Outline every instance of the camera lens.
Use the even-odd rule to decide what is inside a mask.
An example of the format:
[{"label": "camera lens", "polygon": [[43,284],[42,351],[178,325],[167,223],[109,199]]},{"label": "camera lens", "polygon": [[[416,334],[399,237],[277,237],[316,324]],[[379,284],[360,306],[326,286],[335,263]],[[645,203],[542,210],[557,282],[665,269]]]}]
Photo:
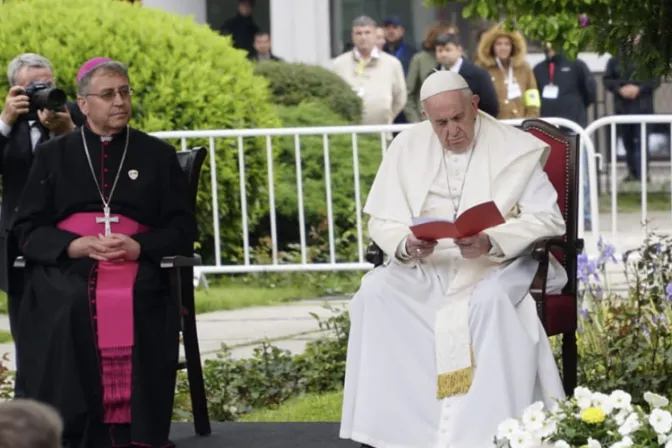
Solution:
[{"label": "camera lens", "polygon": [[58,111],[63,109],[67,102],[67,95],[63,90],[56,88],[45,88],[35,92],[33,98],[36,109],[45,109],[54,111]]}]

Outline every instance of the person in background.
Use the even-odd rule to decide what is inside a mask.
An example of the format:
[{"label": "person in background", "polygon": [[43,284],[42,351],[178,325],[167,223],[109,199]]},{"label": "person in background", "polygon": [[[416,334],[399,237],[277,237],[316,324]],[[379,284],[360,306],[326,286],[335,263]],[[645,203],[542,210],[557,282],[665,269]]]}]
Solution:
[{"label": "person in background", "polygon": [[438,36],[435,42],[435,57],[438,62],[435,71],[448,70],[458,73],[464,78],[473,94],[479,96],[479,109],[494,117],[498,116],[499,110],[498,98],[495,88],[487,71],[482,68],[477,66],[463,57],[463,53],[458,36],[449,33]]},{"label": "person in background", "polygon": [[412,57],[406,78],[407,92],[407,100],[404,112],[407,120],[411,123],[422,121],[422,109],[419,100],[420,89],[423,82],[435,69],[438,63],[435,56],[435,42],[438,36],[445,34],[450,34],[459,35],[459,29],[456,25],[436,23],[426,28],[421,51],[419,51]]},{"label": "person in background", "polygon": [[376,48],[380,51],[384,51],[384,47],[386,42],[385,39],[385,30],[383,26],[377,25],[375,29],[375,44]]},{"label": "person in background", "polygon": [[238,11],[235,16],[227,20],[219,30],[221,35],[231,35],[234,48],[241,49],[247,51],[249,55],[254,56],[256,52],[254,45],[255,36],[260,30],[259,26],[255,23],[253,16],[254,0],[238,0]]},{"label": "person in background", "polygon": [[249,54],[248,58],[253,61],[262,61],[266,60],[281,61],[283,60],[272,53],[271,46],[271,38],[269,33],[265,31],[259,31],[255,34],[254,43],[254,54]]},{"label": "person in background", "polygon": [[[537,84],[541,92],[541,117],[556,117],[568,119],[584,128],[588,125],[587,113],[588,107],[596,102],[596,82],[586,63],[579,59],[569,61],[561,51],[555,52],[550,42],[544,44],[545,60],[537,64],[533,70]],[[590,188],[587,153],[582,150],[584,213],[584,227],[586,231],[592,229],[592,223],[590,219]],[[568,133],[574,131],[565,129]]]},{"label": "person in background", "polygon": [[402,66],[398,59],[384,52],[379,51],[375,44],[375,30],[376,24],[369,16],[359,16],[352,22],[352,37],[354,45],[353,50],[343,53],[332,61],[333,70],[352,87],[355,92],[362,98],[364,109],[363,113],[362,124],[390,124],[403,108],[406,101],[406,88]]},{"label": "person in background", "polygon": [[63,429],[63,423],[58,413],[52,407],[33,400],[23,399],[18,399],[11,401],[0,403],[0,448],[62,448],[61,440]]},{"label": "person in background", "polygon": [[487,70],[495,87],[499,101],[499,113],[497,118],[502,119],[532,118],[539,116],[541,103],[536,81],[532,69],[526,60],[526,41],[518,31],[508,31],[499,24],[483,34],[478,45],[476,63]]},{"label": "person in background", "polygon": [[585,128],[588,123],[587,110],[596,100],[596,81],[585,62],[579,59],[572,61],[568,60],[562,51],[555,52],[550,42],[544,44],[545,59],[536,65],[533,70],[537,85],[541,93],[541,104],[540,117],[558,117],[570,120]]},{"label": "person in background", "polygon": [[411,60],[417,52],[417,49],[404,40],[405,33],[405,29],[399,16],[391,16],[384,20],[383,24],[384,26],[385,40],[384,51],[394,56],[399,59],[404,70],[404,75],[406,76],[408,72]]},{"label": "person in background", "polygon": [[[405,30],[401,19],[397,16],[392,16],[384,20],[384,35],[385,43],[382,50],[396,57],[401,62],[404,72],[404,76],[406,77],[413,55],[417,53],[416,48],[404,41]],[[398,124],[409,123],[403,110],[395,118],[393,122]]]},{"label": "person in background", "polygon": [[[14,260],[22,254],[17,241],[12,233],[15,217],[30,169],[34,160],[34,151],[38,144],[69,132],[76,127],[72,117],[78,109],[70,102],[62,112],[39,110],[35,116],[29,114],[30,99],[24,92],[27,87],[34,83],[45,83],[55,87],[55,79],[52,66],[49,60],[43,56],[32,53],[25,53],[15,57],[8,65],[7,76],[10,88],[0,114],[0,175],[2,175],[2,203],[0,211],[0,288],[7,296],[10,328],[14,342],[18,341],[18,314],[24,287],[24,272],[13,267]],[[15,396],[23,396],[23,376],[18,366],[15,384]]]},{"label": "person in background", "polygon": [[[660,80],[635,78],[635,64],[625,62],[621,56],[613,56],[608,60],[603,80],[605,88],[613,94],[614,110],[615,115],[645,115],[654,114],[654,92],[660,85]],[[642,154],[641,130],[638,124],[617,125],[626,153],[626,161],[629,173],[623,181],[627,182],[642,182],[641,162]],[[644,147],[648,152],[648,142],[644,142]],[[638,37],[633,40],[637,45]],[[647,168],[647,182],[649,177]],[[650,160],[647,156],[647,165]]]}]

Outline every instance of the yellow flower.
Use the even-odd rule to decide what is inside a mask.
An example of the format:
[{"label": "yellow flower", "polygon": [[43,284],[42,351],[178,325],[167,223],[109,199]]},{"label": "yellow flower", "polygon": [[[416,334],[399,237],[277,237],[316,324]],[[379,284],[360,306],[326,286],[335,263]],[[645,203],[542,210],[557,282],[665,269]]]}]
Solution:
[{"label": "yellow flower", "polygon": [[581,419],[585,422],[591,424],[598,424],[604,422],[606,418],[606,415],[604,411],[596,407],[590,407],[581,412]]}]

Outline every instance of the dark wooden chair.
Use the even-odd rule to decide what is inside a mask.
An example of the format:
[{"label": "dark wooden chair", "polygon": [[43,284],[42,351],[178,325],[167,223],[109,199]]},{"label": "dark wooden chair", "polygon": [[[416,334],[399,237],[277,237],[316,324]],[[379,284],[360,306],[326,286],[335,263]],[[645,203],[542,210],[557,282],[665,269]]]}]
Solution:
[{"label": "dark wooden chair", "polygon": [[[189,383],[191,400],[195,431],[199,435],[209,435],[211,431],[200,354],[197,331],[193,278],[194,266],[201,265],[201,257],[195,253],[192,257],[182,256],[173,256],[164,258],[161,262],[161,267],[169,271],[171,300],[179,304],[182,336],[185,355],[185,362],[178,362],[177,369],[182,370],[186,369]],[[204,146],[177,152],[178,161],[188,177],[191,202],[194,211],[196,207],[196,200],[201,169],[207,154],[207,150]],[[14,263],[14,267],[21,268],[25,267],[25,260],[19,256]]]},{"label": "dark wooden chair", "polygon": [[[578,237],[579,147],[579,136],[569,134],[541,119],[530,119],[524,121],[519,128],[534,135],[549,145],[551,149],[549,158],[545,166],[545,171],[558,194],[558,204],[566,223],[566,234],[561,238],[539,241],[532,249],[532,254],[540,263],[537,276],[531,287],[531,293],[535,300],[539,317],[549,337],[562,334],[562,363],[563,383],[566,393],[571,395],[577,384],[577,345],[576,341],[577,319],[577,256],[583,249],[583,240]],[[551,295],[546,293],[546,278],[551,252],[567,271],[568,281],[561,294]],[[371,243],[366,252],[366,259],[375,266],[383,265],[385,255],[375,243]]]}]

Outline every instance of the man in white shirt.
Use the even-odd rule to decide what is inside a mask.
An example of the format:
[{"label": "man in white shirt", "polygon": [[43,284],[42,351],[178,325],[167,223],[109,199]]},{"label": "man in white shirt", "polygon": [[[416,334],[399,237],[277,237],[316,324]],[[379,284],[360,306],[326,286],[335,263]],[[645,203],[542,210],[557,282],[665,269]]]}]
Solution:
[{"label": "man in white shirt", "polygon": [[[54,87],[55,81],[51,64],[45,57],[27,52],[16,57],[9,64],[7,73],[10,89],[0,115],[0,175],[2,175],[2,203],[0,211],[0,289],[7,293],[11,332],[16,337],[16,318],[23,289],[23,273],[13,268],[13,261],[20,255],[17,243],[11,231],[20,196],[22,192],[32,164],[35,147],[40,143],[54,137],[69,132],[75,127],[67,108],[60,112],[55,112],[48,110],[38,110],[36,114],[30,114],[30,98],[23,93],[32,83],[47,83]],[[21,396],[21,377],[17,368],[16,395]]]}]

